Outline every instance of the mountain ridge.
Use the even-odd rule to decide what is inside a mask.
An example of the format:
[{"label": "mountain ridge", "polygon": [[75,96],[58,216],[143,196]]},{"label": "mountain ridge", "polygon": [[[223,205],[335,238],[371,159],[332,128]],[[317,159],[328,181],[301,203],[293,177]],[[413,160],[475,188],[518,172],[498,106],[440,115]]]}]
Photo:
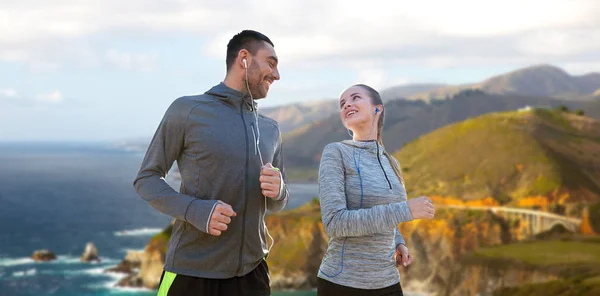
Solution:
[{"label": "mountain ridge", "polygon": [[412,95],[410,98],[414,99],[419,98],[430,100],[431,99],[442,99],[455,94],[460,91],[468,88],[479,89],[485,92],[493,94],[517,94],[527,96],[542,96],[566,99],[585,99],[600,88],[600,73],[596,72],[587,73],[582,75],[572,75],[568,73],[563,69],[549,64],[539,64],[518,69],[490,77],[479,82],[463,84],[464,85],[452,85]]}]

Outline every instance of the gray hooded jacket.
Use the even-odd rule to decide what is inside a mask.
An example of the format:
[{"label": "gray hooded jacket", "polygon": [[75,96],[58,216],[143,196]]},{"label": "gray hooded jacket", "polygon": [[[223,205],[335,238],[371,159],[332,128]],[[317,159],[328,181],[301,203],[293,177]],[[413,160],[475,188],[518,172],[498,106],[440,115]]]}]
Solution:
[{"label": "gray hooded jacket", "polygon": [[414,220],[406,201],[407,197],[405,188],[395,173],[383,147],[375,141],[357,142],[347,140],[328,144],[323,151],[319,171],[319,193],[323,226],[330,239],[318,273],[318,277],[337,284],[360,289],[381,289],[397,284],[401,279],[393,257],[398,244],[405,244],[405,240],[397,228],[399,223]]},{"label": "gray hooded jacket", "polygon": [[[178,274],[206,278],[227,278],[244,275],[253,270],[269,252],[264,217],[267,209],[274,212],[279,211],[287,204],[288,193],[284,174],[281,135],[276,121],[260,115],[255,119],[256,103],[243,93],[227,87],[223,82],[201,95],[181,97],[174,101],[167,110],[150,144],[134,184],[136,192],[155,209],[176,219],[169,244],[164,269]],[[270,162],[282,172],[282,183],[278,200],[263,197],[259,180],[261,163],[258,151],[261,152],[264,163]],[[233,217],[228,229],[219,236],[213,236],[208,233],[209,221],[218,199],[230,205],[238,216]],[[171,168],[176,160],[181,174],[181,185],[179,193],[166,183],[164,178]],[[260,132],[259,151],[256,146],[256,140]]]}]

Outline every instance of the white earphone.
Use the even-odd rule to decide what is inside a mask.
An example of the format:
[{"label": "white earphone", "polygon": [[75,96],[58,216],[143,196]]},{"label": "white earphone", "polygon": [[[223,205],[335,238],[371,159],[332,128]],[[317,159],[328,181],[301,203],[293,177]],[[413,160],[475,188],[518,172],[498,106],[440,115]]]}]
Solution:
[{"label": "white earphone", "polygon": [[247,68],[247,64],[246,59],[243,59],[244,67]]}]

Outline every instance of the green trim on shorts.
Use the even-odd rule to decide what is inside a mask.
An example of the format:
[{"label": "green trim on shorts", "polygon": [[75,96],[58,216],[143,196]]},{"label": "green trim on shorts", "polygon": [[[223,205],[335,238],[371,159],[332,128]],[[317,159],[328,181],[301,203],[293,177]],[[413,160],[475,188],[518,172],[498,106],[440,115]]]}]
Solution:
[{"label": "green trim on shorts", "polygon": [[165,273],[163,277],[163,279],[160,285],[157,296],[167,296],[169,290],[177,275],[177,274],[167,271],[165,271]]}]

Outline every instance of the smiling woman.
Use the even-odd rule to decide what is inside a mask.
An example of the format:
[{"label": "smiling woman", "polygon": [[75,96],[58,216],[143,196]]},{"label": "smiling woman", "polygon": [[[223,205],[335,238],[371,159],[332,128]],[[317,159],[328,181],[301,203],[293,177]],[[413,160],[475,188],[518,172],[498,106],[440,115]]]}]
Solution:
[{"label": "smiling woman", "polygon": [[397,267],[411,265],[412,257],[398,228],[399,223],[423,218],[432,219],[434,214],[433,204],[426,196],[408,200],[399,164],[391,155],[386,152],[382,144],[382,134],[385,110],[379,93],[369,86],[359,84],[351,87],[342,94],[339,102],[341,119],[345,127],[352,131],[353,140],[349,140],[328,144],[323,151],[319,171],[319,192],[323,224],[330,239],[328,247],[319,269],[318,295],[403,295],[402,289],[399,283],[400,277]]}]

